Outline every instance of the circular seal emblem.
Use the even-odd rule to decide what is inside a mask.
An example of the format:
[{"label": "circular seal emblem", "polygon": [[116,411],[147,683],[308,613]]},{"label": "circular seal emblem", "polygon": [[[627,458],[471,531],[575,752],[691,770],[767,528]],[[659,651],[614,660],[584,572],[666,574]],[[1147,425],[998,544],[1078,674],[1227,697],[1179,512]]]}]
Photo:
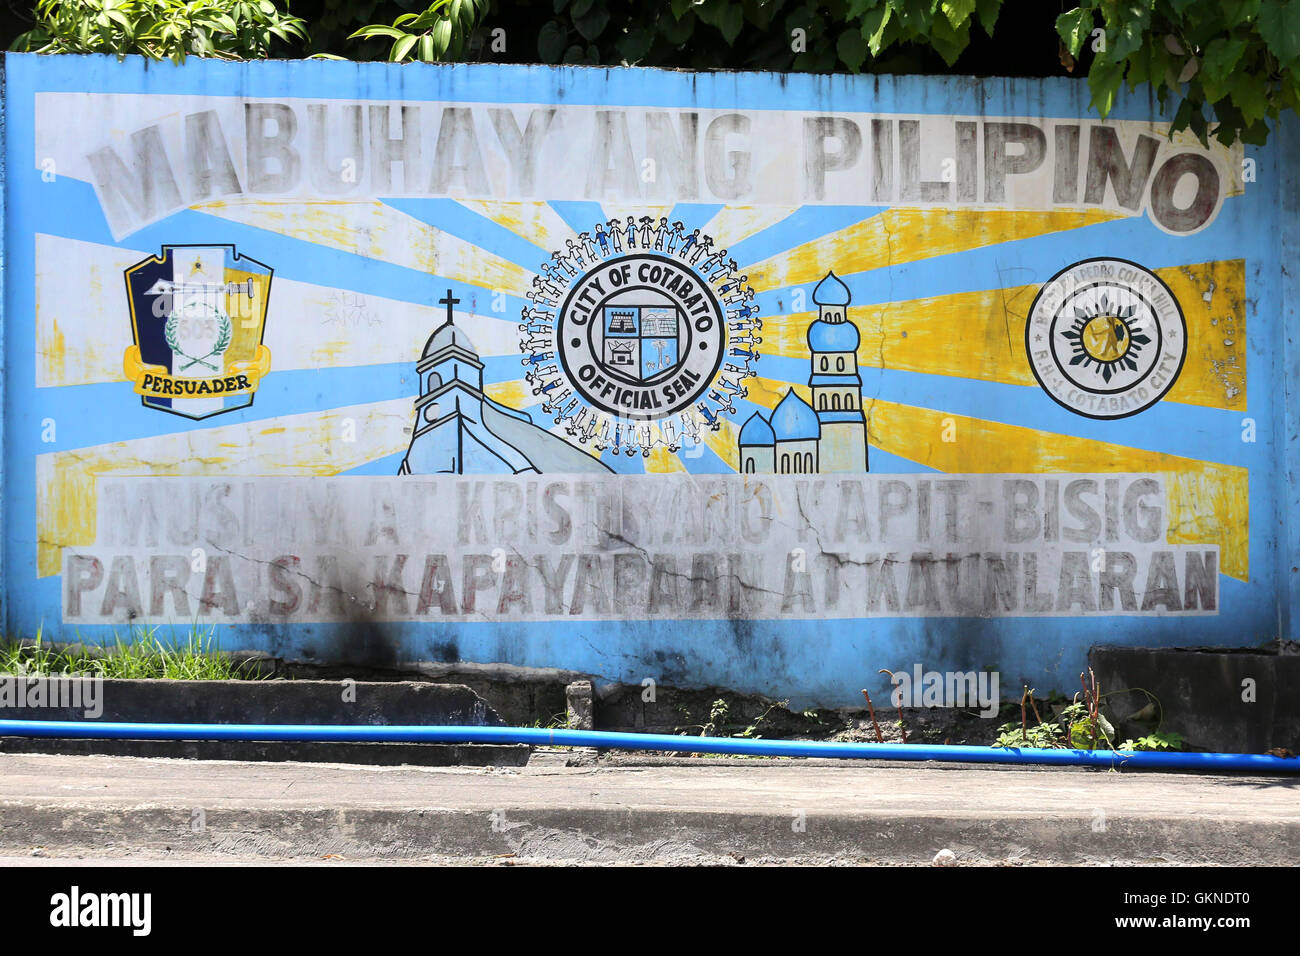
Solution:
[{"label": "circular seal emblem", "polygon": [[735,400],[748,394],[743,381],[754,373],[761,322],[746,276],[710,236],[677,222],[643,216],[598,223],[550,254],[526,294],[533,304],[523,310],[520,328],[526,378],[556,423],[580,443],[593,442],[597,448],[647,455],[658,445],[675,452],[685,440],[696,441],[702,429],[719,429],[723,416],[736,413]]},{"label": "circular seal emblem", "polygon": [[1060,405],[1080,415],[1097,419],[1117,419],[1136,414],[1158,402],[1172,387],[1182,369],[1187,352],[1186,323],[1179,304],[1168,286],[1151,271],[1131,261],[1109,258],[1081,260],[1058,273],[1041,288],[1033,303],[1026,327],[1026,350],[1032,370],[1041,387]]},{"label": "circular seal emblem", "polygon": [[687,409],[707,392],[721,363],[726,334],[721,309],[710,285],[683,263],[655,254],[632,254],[599,264],[570,287],[556,325],[560,363],[577,390],[590,405],[617,416],[629,411],[659,418]]}]

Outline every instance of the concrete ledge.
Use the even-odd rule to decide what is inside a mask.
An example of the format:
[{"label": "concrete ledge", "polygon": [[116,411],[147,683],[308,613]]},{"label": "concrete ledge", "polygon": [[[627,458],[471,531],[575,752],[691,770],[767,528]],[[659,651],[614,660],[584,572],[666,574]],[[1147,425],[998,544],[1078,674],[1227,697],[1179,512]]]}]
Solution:
[{"label": "concrete ledge", "polygon": [[959,864],[1137,864],[1293,865],[1300,848],[1300,825],[1227,825],[1214,829],[1168,825],[1157,816],[1124,821],[1087,840],[1088,817],[996,819],[961,815],[916,814],[886,817],[866,814],[809,815],[804,833],[792,832],[790,815],[750,810],[727,812],[569,808],[504,810],[500,830],[493,830],[490,813],[432,808],[393,809],[321,808],[205,811],[204,832],[191,833],[192,807],[19,807],[1,802],[0,849],[116,853],[126,852],[250,856],[278,859],[321,858],[418,860],[427,857],[484,859],[509,856],[527,860],[578,862],[684,862],[725,858],[847,861],[928,866],[938,849],[953,848]]},{"label": "concrete ledge", "polygon": [[[500,727],[504,722],[484,699],[465,685],[399,681],[365,682],[310,680],[268,680],[190,681],[110,679],[102,681],[103,712],[96,718],[102,721],[208,723],[435,724]],[[79,707],[0,707],[0,717],[21,720],[81,720],[85,711]],[[0,680],[32,680],[1,676]]]},{"label": "concrete ledge", "polygon": [[1053,863],[1288,864],[1300,856],[1300,817],[1295,808],[1295,781],[1058,771],[965,769],[960,774],[923,766],[876,768],[809,767],[804,765],[626,769],[545,767],[499,770],[339,767],[0,755],[0,855],[109,856],[168,854],[172,857],[317,860],[330,854],[353,860],[414,860],[437,857],[595,862],[794,860],[929,864],[938,849],[951,849],[960,863]]},{"label": "concrete ledge", "polygon": [[1159,702],[1164,732],[1177,732],[1185,738],[1188,749],[1240,753],[1264,753],[1279,746],[1300,753],[1300,652],[1285,653],[1292,646],[1279,646],[1277,650],[1212,648],[1137,648],[1102,645],[1091,648],[1088,658],[1121,736],[1138,737],[1153,730],[1160,715],[1140,688],[1150,692]]},{"label": "concrete ledge", "polygon": [[393,766],[404,765],[432,767],[455,766],[482,767],[518,767],[527,765],[531,749],[526,745],[482,745],[298,742],[183,741],[66,739],[0,737],[0,753],[88,755],[257,762],[262,761],[289,761]]},{"label": "concrete ledge", "polygon": [[[101,714],[94,720],[110,722],[204,723],[503,726],[504,720],[477,693],[462,685],[419,682],[365,682],[270,680],[248,681],[188,681],[111,679],[102,681]],[[531,748],[513,745],[363,744],[315,742],[222,742],[61,739],[38,739],[0,737],[0,751],[12,753],[87,754],[248,761],[315,761],[336,763],[409,764],[428,766],[522,766]],[[83,707],[0,706],[3,719],[89,721]]]}]

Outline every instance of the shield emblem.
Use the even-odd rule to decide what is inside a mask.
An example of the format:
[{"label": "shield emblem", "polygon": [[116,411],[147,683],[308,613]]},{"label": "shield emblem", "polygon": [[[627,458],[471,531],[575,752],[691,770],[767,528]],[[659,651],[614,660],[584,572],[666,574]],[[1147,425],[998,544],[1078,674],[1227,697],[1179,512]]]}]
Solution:
[{"label": "shield emblem", "polygon": [[672,301],[650,290],[634,290],[613,298],[603,311],[603,362],[606,370],[639,382],[651,382],[680,365],[679,340],[682,317]]},{"label": "shield emblem", "polygon": [[198,420],[251,405],[259,382],[270,370],[270,351],[262,344],[273,269],[238,253],[233,245],[164,245],[160,255],[147,258],[124,271],[132,323],[133,344],[124,353],[124,370],[145,406]]}]

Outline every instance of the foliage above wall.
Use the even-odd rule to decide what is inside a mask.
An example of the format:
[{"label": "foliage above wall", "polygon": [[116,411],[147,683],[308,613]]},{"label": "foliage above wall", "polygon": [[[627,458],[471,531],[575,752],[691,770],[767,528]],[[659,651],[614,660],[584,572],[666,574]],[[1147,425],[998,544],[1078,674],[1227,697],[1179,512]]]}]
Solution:
[{"label": "foliage above wall", "polygon": [[1261,144],[1281,111],[1300,109],[1300,0],[1078,0],[1051,23],[1055,11],[1039,0],[833,0],[822,4],[779,0],[432,0],[298,0],[296,17],[265,0],[39,0],[33,29],[16,40],[13,48],[41,52],[135,53],[179,60],[187,54],[239,58],[312,54],[354,59],[629,64],[694,69],[730,68],[803,72],[1087,74],[1096,111],[1107,116],[1122,84],[1151,87],[1162,102],[1176,105],[1174,129],[1189,128],[1199,137]]},{"label": "foliage above wall", "polygon": [[1093,105],[1103,117],[1108,112],[1123,81],[1132,89],[1145,82],[1154,88],[1163,103],[1171,97],[1179,103],[1173,128],[1191,128],[1204,142],[1210,132],[1224,142],[1263,143],[1268,135],[1267,119],[1277,120],[1280,111],[1300,108],[1300,3],[1282,0],[1085,0],[1076,8],[1061,15],[1056,25],[1071,57],[1078,56],[1087,44],[1095,54],[1088,73]]},{"label": "foliage above wall", "polygon": [[12,49],[40,53],[135,53],[154,59],[181,62],[188,54],[239,60],[271,57],[277,40],[286,45],[308,42],[307,23],[282,11],[270,0],[56,0],[39,0],[35,10],[35,26],[14,41]]}]

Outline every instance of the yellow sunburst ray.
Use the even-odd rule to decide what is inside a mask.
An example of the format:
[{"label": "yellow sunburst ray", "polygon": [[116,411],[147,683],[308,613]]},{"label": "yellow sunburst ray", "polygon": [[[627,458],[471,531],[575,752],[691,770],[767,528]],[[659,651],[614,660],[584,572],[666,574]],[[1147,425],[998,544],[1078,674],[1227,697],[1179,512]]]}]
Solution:
[{"label": "yellow sunburst ray", "polygon": [[1249,476],[1246,468],[984,420],[964,415],[868,398],[864,401],[870,446],[943,472],[998,474],[1111,473],[1159,473],[1167,476],[1168,542],[1219,545],[1221,572],[1242,580],[1249,580]]},{"label": "yellow sunburst ray", "polygon": [[[1249,477],[1247,468],[1222,464],[984,420],[968,416],[876,399],[864,400],[870,446],[941,472],[979,474],[1129,473],[1159,473],[1166,476],[1169,543],[1220,545],[1221,571],[1237,579],[1249,580]],[[791,388],[807,401],[809,396],[806,387],[759,377],[747,380],[750,402],[772,409]]]},{"label": "yellow sunburst ray", "polygon": [[528,288],[535,273],[381,202],[341,200],[330,201],[258,200],[218,201],[196,205],[193,209],[204,213],[361,256],[391,263],[454,281],[489,289],[522,290]]},{"label": "yellow sunburst ray", "polygon": [[459,203],[469,209],[482,215],[539,247],[539,257],[543,257],[551,250],[563,248],[565,240],[574,238],[576,233],[546,201],[511,201],[476,199],[459,199]]},{"label": "yellow sunburst ray", "polygon": [[670,452],[666,447],[656,446],[645,460],[645,469],[647,473],[655,474],[682,473],[687,470],[677,454]]},{"label": "yellow sunburst ray", "polygon": [[507,381],[485,384],[483,391],[491,399],[509,408],[517,410],[523,410],[538,402],[538,397],[532,394],[531,386],[522,378]]},{"label": "yellow sunburst ray", "polygon": [[719,419],[720,427],[716,430],[707,427],[702,429],[701,436],[706,446],[711,450],[733,471],[737,471],[739,467],[739,459],[737,442],[739,430],[731,419],[724,417]]},{"label": "yellow sunburst ray", "polygon": [[751,286],[768,290],[816,282],[832,267],[838,274],[850,274],[1050,233],[1071,230],[1124,217],[1100,210],[1036,211],[895,207],[874,217],[744,267]]},{"label": "yellow sunburst ray", "polygon": [[[1038,387],[1025,353],[1025,325],[1038,285],[976,291],[849,308],[849,318],[862,332],[858,358],[861,368],[882,368]],[[1188,354],[1181,375],[1163,401],[1242,411],[1247,407],[1245,261],[1230,259],[1154,270],[1170,287],[1181,306],[1188,326]],[[818,315],[815,311],[768,317],[764,322],[762,353],[796,359],[808,358],[807,328]]]},{"label": "yellow sunburst ray", "polygon": [[697,227],[720,243],[733,246],[763,230],[782,221],[794,213],[800,207],[792,206],[725,206],[704,224],[695,224],[692,229]]},{"label": "yellow sunburst ray", "polygon": [[210,475],[215,472],[240,476],[333,475],[403,450],[408,442],[413,400],[401,399],[155,436],[39,455],[36,460],[38,576],[60,574],[63,547],[93,544],[96,528],[96,478],[109,475],[170,476]]}]

